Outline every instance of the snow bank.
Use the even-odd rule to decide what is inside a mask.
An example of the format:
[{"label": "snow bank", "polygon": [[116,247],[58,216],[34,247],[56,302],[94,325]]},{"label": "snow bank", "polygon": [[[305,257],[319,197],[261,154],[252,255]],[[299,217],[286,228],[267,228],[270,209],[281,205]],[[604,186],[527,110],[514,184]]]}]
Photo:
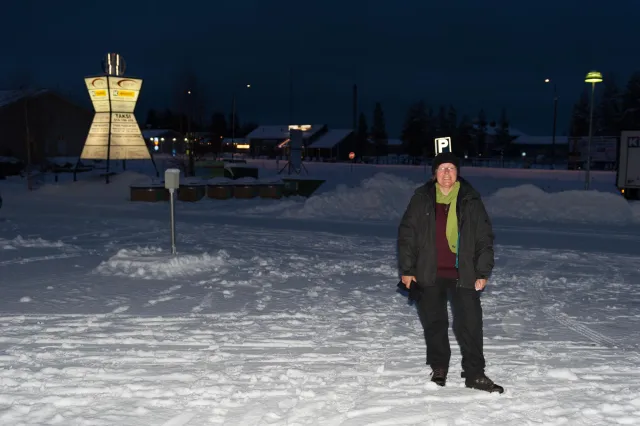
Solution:
[{"label": "snow bank", "polygon": [[40,238],[30,239],[26,239],[21,236],[18,236],[12,240],[8,240],[0,238],[0,248],[7,250],[14,250],[20,248],[57,248],[66,247],[67,245],[60,241],[48,241]]},{"label": "snow bank", "polygon": [[420,184],[399,176],[385,173],[379,173],[374,176],[363,180],[358,187],[350,187],[340,184],[335,190],[311,197],[298,209],[291,209],[284,212],[284,216],[303,218],[334,218],[380,220],[397,219],[401,217],[414,191]]},{"label": "snow bank", "polygon": [[550,221],[557,222],[622,224],[640,222],[637,208],[632,208],[631,204],[618,194],[593,191],[580,191],[576,190],[553,193],[548,193],[533,185],[528,184],[512,188],[506,188],[500,189],[485,199],[487,209],[492,217],[499,217],[521,219],[542,222]]},{"label": "snow bank", "polygon": [[196,255],[178,255],[174,256],[158,247],[144,247],[135,249],[123,249],[106,261],[97,266],[93,273],[109,276],[123,276],[146,279],[166,279],[190,276],[206,272],[218,271],[222,266],[228,263],[229,256],[224,250],[214,256],[204,253]]},{"label": "snow bank", "polygon": [[[525,184],[520,186],[498,189],[491,195],[482,197],[492,218],[509,218],[543,222],[599,223],[618,225],[633,223],[640,223],[640,203],[630,203],[617,193],[594,191],[570,190],[555,192],[547,192],[532,184]],[[414,191],[424,183],[385,173],[379,173],[355,186],[338,185],[336,189],[311,197],[303,202],[281,202],[281,206],[275,205],[254,208],[250,213],[277,213],[279,209],[283,217],[355,220],[397,220],[401,218]],[[474,179],[474,185],[482,186],[481,179]]]}]

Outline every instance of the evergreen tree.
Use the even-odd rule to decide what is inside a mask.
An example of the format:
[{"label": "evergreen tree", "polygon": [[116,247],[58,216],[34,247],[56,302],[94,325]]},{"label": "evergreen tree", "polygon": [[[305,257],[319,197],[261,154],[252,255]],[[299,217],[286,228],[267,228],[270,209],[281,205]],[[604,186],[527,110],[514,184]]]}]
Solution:
[{"label": "evergreen tree", "polygon": [[484,155],[485,151],[487,135],[487,122],[486,115],[483,108],[481,109],[478,115],[476,122],[475,136],[476,150],[476,155]]},{"label": "evergreen tree", "polygon": [[622,115],[621,130],[640,130],[640,72],[635,72],[630,78],[627,84],[627,86],[622,98]]},{"label": "evergreen tree", "polygon": [[447,111],[444,105],[440,105],[439,109],[435,124],[435,131],[436,137],[441,137],[452,136],[449,132],[450,127],[448,121]]},{"label": "evergreen tree", "polygon": [[358,122],[358,126],[356,134],[355,154],[359,158],[369,155],[371,150],[370,144],[368,140],[368,126],[366,116],[364,113],[360,113]]},{"label": "evergreen tree", "polygon": [[[375,145],[376,157],[385,156],[387,155],[387,150],[388,136],[386,130],[385,120],[383,111],[380,102],[376,102],[374,109],[372,126],[371,131],[371,136]],[[377,158],[376,163],[380,160]]]},{"label": "evergreen tree", "polygon": [[572,111],[570,130],[570,137],[583,137],[588,135],[589,130],[590,110],[589,91],[585,88],[581,94],[580,98],[574,105]]},{"label": "evergreen tree", "polygon": [[449,105],[447,116],[448,133],[452,138],[456,138],[457,136],[458,123],[457,112],[453,105]]},{"label": "evergreen tree", "polygon": [[597,129],[593,133],[604,136],[617,136],[620,132],[622,104],[622,97],[613,75],[609,73],[603,80],[603,90],[597,106],[597,114],[598,118],[597,125]]},{"label": "evergreen tree", "polygon": [[512,139],[509,132],[509,122],[507,116],[506,110],[504,107],[501,112],[500,122],[497,127],[496,134],[496,147],[501,149],[506,150]]},{"label": "evergreen tree", "polygon": [[245,122],[247,123],[243,123],[240,129],[240,132],[241,138],[245,138],[253,131],[259,127],[258,123],[252,122]]},{"label": "evergreen tree", "polygon": [[401,136],[405,150],[411,157],[418,157],[424,154],[424,149],[428,139],[427,135],[428,125],[428,120],[426,106],[422,100],[412,105],[411,106],[407,113]]},{"label": "evergreen tree", "polygon": [[222,139],[226,136],[227,132],[227,124],[224,113],[220,112],[215,112],[211,118],[210,130],[212,138],[212,152],[222,152]]},{"label": "evergreen tree", "polygon": [[474,138],[474,128],[472,120],[466,115],[461,119],[456,131],[456,140],[453,144],[453,150],[455,154],[461,157],[465,155],[475,155],[475,151],[473,142]]},{"label": "evergreen tree", "polygon": [[152,129],[158,129],[159,121],[158,112],[154,109],[152,108],[148,110],[148,111],[145,123],[145,127]]}]

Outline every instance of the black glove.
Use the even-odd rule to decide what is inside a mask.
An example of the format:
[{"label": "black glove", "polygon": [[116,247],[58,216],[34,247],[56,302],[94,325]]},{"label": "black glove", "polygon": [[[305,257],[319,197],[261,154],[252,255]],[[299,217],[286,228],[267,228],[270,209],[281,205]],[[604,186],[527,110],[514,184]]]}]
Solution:
[{"label": "black glove", "polygon": [[422,295],[422,290],[419,285],[415,282],[411,282],[411,283],[408,290],[407,289],[405,285],[404,285],[401,280],[397,285],[400,290],[404,291],[408,291],[409,294],[408,295],[409,301],[414,301],[417,303],[421,299]]}]

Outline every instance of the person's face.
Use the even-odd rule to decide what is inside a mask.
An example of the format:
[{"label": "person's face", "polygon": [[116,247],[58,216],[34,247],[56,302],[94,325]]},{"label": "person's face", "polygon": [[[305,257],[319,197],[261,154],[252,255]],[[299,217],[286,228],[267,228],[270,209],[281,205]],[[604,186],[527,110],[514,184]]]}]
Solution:
[{"label": "person's face", "polygon": [[451,163],[442,163],[436,170],[436,178],[439,185],[444,188],[450,188],[454,185],[457,180],[457,168]]}]

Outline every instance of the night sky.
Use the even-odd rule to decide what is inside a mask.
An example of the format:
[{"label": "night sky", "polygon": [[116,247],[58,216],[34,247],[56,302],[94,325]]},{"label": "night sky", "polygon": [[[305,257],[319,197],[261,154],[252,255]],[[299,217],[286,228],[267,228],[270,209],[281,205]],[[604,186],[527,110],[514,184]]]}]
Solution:
[{"label": "night sky", "polygon": [[460,116],[464,113],[474,116],[484,106],[489,119],[498,119],[501,107],[506,107],[513,127],[534,135],[550,135],[552,124],[552,89],[542,81],[548,77],[556,81],[560,95],[558,133],[567,131],[571,107],[584,87],[583,76],[591,69],[615,73],[619,85],[623,86],[631,72],[640,69],[638,20],[640,4],[637,0],[598,1],[594,0],[539,0],[531,3],[511,0],[453,0],[432,2],[427,0],[330,0],[305,2],[286,0],[182,1],[121,1],[117,2],[20,0],[2,3],[0,89],[24,80],[41,87],[53,87],[89,105],[82,77],[100,73],[103,54],[118,51],[127,61],[127,75],[144,78],[142,95],[137,111],[142,118],[149,107],[172,107],[190,69],[196,74],[208,115],[215,109],[230,110],[233,90],[237,89],[239,118],[263,124],[287,124],[289,117],[289,68],[293,67],[294,121],[303,124],[326,123],[335,128],[352,126],[351,85],[359,84],[360,108],[370,119],[375,100],[382,102],[390,137],[398,137],[409,103],[422,98],[435,109],[442,103],[455,105]]}]

